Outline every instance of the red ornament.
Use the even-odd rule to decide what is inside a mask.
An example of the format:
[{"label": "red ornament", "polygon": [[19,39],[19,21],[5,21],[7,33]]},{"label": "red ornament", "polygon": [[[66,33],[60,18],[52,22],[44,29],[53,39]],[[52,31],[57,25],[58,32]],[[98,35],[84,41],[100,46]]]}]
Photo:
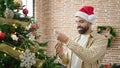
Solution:
[{"label": "red ornament", "polygon": [[105,67],[106,68],[111,68],[110,64],[106,64]]},{"label": "red ornament", "polygon": [[28,10],[26,7],[24,10],[23,8],[23,12],[26,16],[27,15],[29,11]]},{"label": "red ornament", "polygon": [[4,40],[6,38],[6,34],[5,33],[0,31],[0,40]]},{"label": "red ornament", "polygon": [[37,25],[35,24],[31,24],[31,28],[33,29],[36,29],[37,27]]}]

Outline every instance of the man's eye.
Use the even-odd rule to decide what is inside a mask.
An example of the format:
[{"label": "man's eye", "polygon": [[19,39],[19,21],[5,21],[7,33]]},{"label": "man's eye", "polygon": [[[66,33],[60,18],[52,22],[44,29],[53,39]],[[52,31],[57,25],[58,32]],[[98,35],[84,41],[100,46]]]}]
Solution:
[{"label": "man's eye", "polygon": [[78,22],[82,23],[85,21],[82,20]]}]

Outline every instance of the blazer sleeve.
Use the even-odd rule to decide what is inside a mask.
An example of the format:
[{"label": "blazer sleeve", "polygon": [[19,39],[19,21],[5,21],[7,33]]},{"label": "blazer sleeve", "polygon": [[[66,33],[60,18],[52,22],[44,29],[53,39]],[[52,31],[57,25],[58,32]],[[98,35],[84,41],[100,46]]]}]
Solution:
[{"label": "blazer sleeve", "polygon": [[61,56],[59,56],[60,60],[61,60],[62,64],[66,65],[65,66],[69,64],[70,58],[69,57],[69,53],[67,52],[71,51],[65,46],[63,46],[64,50],[63,48],[64,52],[62,53],[65,53]]},{"label": "blazer sleeve", "polygon": [[67,41],[67,47],[73,52],[81,59],[86,62],[87,62],[91,63],[96,61],[102,56],[106,53],[107,42],[108,42],[107,38],[103,37],[101,37],[99,38],[94,40],[94,41],[91,45],[91,47],[87,48],[81,46],[77,43],[72,40],[69,39],[68,43]]}]

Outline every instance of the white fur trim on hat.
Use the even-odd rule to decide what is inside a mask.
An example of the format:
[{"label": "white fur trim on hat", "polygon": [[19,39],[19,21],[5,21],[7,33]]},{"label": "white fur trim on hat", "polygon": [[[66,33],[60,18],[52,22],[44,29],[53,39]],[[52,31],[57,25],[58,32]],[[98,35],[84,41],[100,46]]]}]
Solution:
[{"label": "white fur trim on hat", "polygon": [[84,19],[89,22],[93,23],[95,19],[96,18],[94,14],[90,15],[87,14],[83,12],[77,11],[79,12],[76,12],[75,16],[78,16]]},{"label": "white fur trim on hat", "polygon": [[96,17],[94,16],[96,15],[89,15],[88,17],[88,21],[92,23],[93,23]]}]

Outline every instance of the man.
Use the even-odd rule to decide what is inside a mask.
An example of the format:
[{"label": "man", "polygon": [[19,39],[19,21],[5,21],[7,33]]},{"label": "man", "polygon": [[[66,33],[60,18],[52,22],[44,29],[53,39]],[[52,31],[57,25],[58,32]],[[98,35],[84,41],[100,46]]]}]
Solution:
[{"label": "man", "polygon": [[57,40],[61,42],[58,42],[55,47],[56,48],[56,52],[57,52],[62,62],[66,67],[67,65],[67,68],[99,68],[100,63],[102,60],[106,52],[107,42],[108,42],[106,37],[105,39],[105,36],[98,34],[97,31],[93,31],[92,29],[92,25],[95,19],[94,12],[93,13],[94,9],[92,6],[83,6],[75,15],[77,27],[77,29],[80,35],[73,40],[72,40],[65,35],[57,31],[56,32],[57,36]]}]

